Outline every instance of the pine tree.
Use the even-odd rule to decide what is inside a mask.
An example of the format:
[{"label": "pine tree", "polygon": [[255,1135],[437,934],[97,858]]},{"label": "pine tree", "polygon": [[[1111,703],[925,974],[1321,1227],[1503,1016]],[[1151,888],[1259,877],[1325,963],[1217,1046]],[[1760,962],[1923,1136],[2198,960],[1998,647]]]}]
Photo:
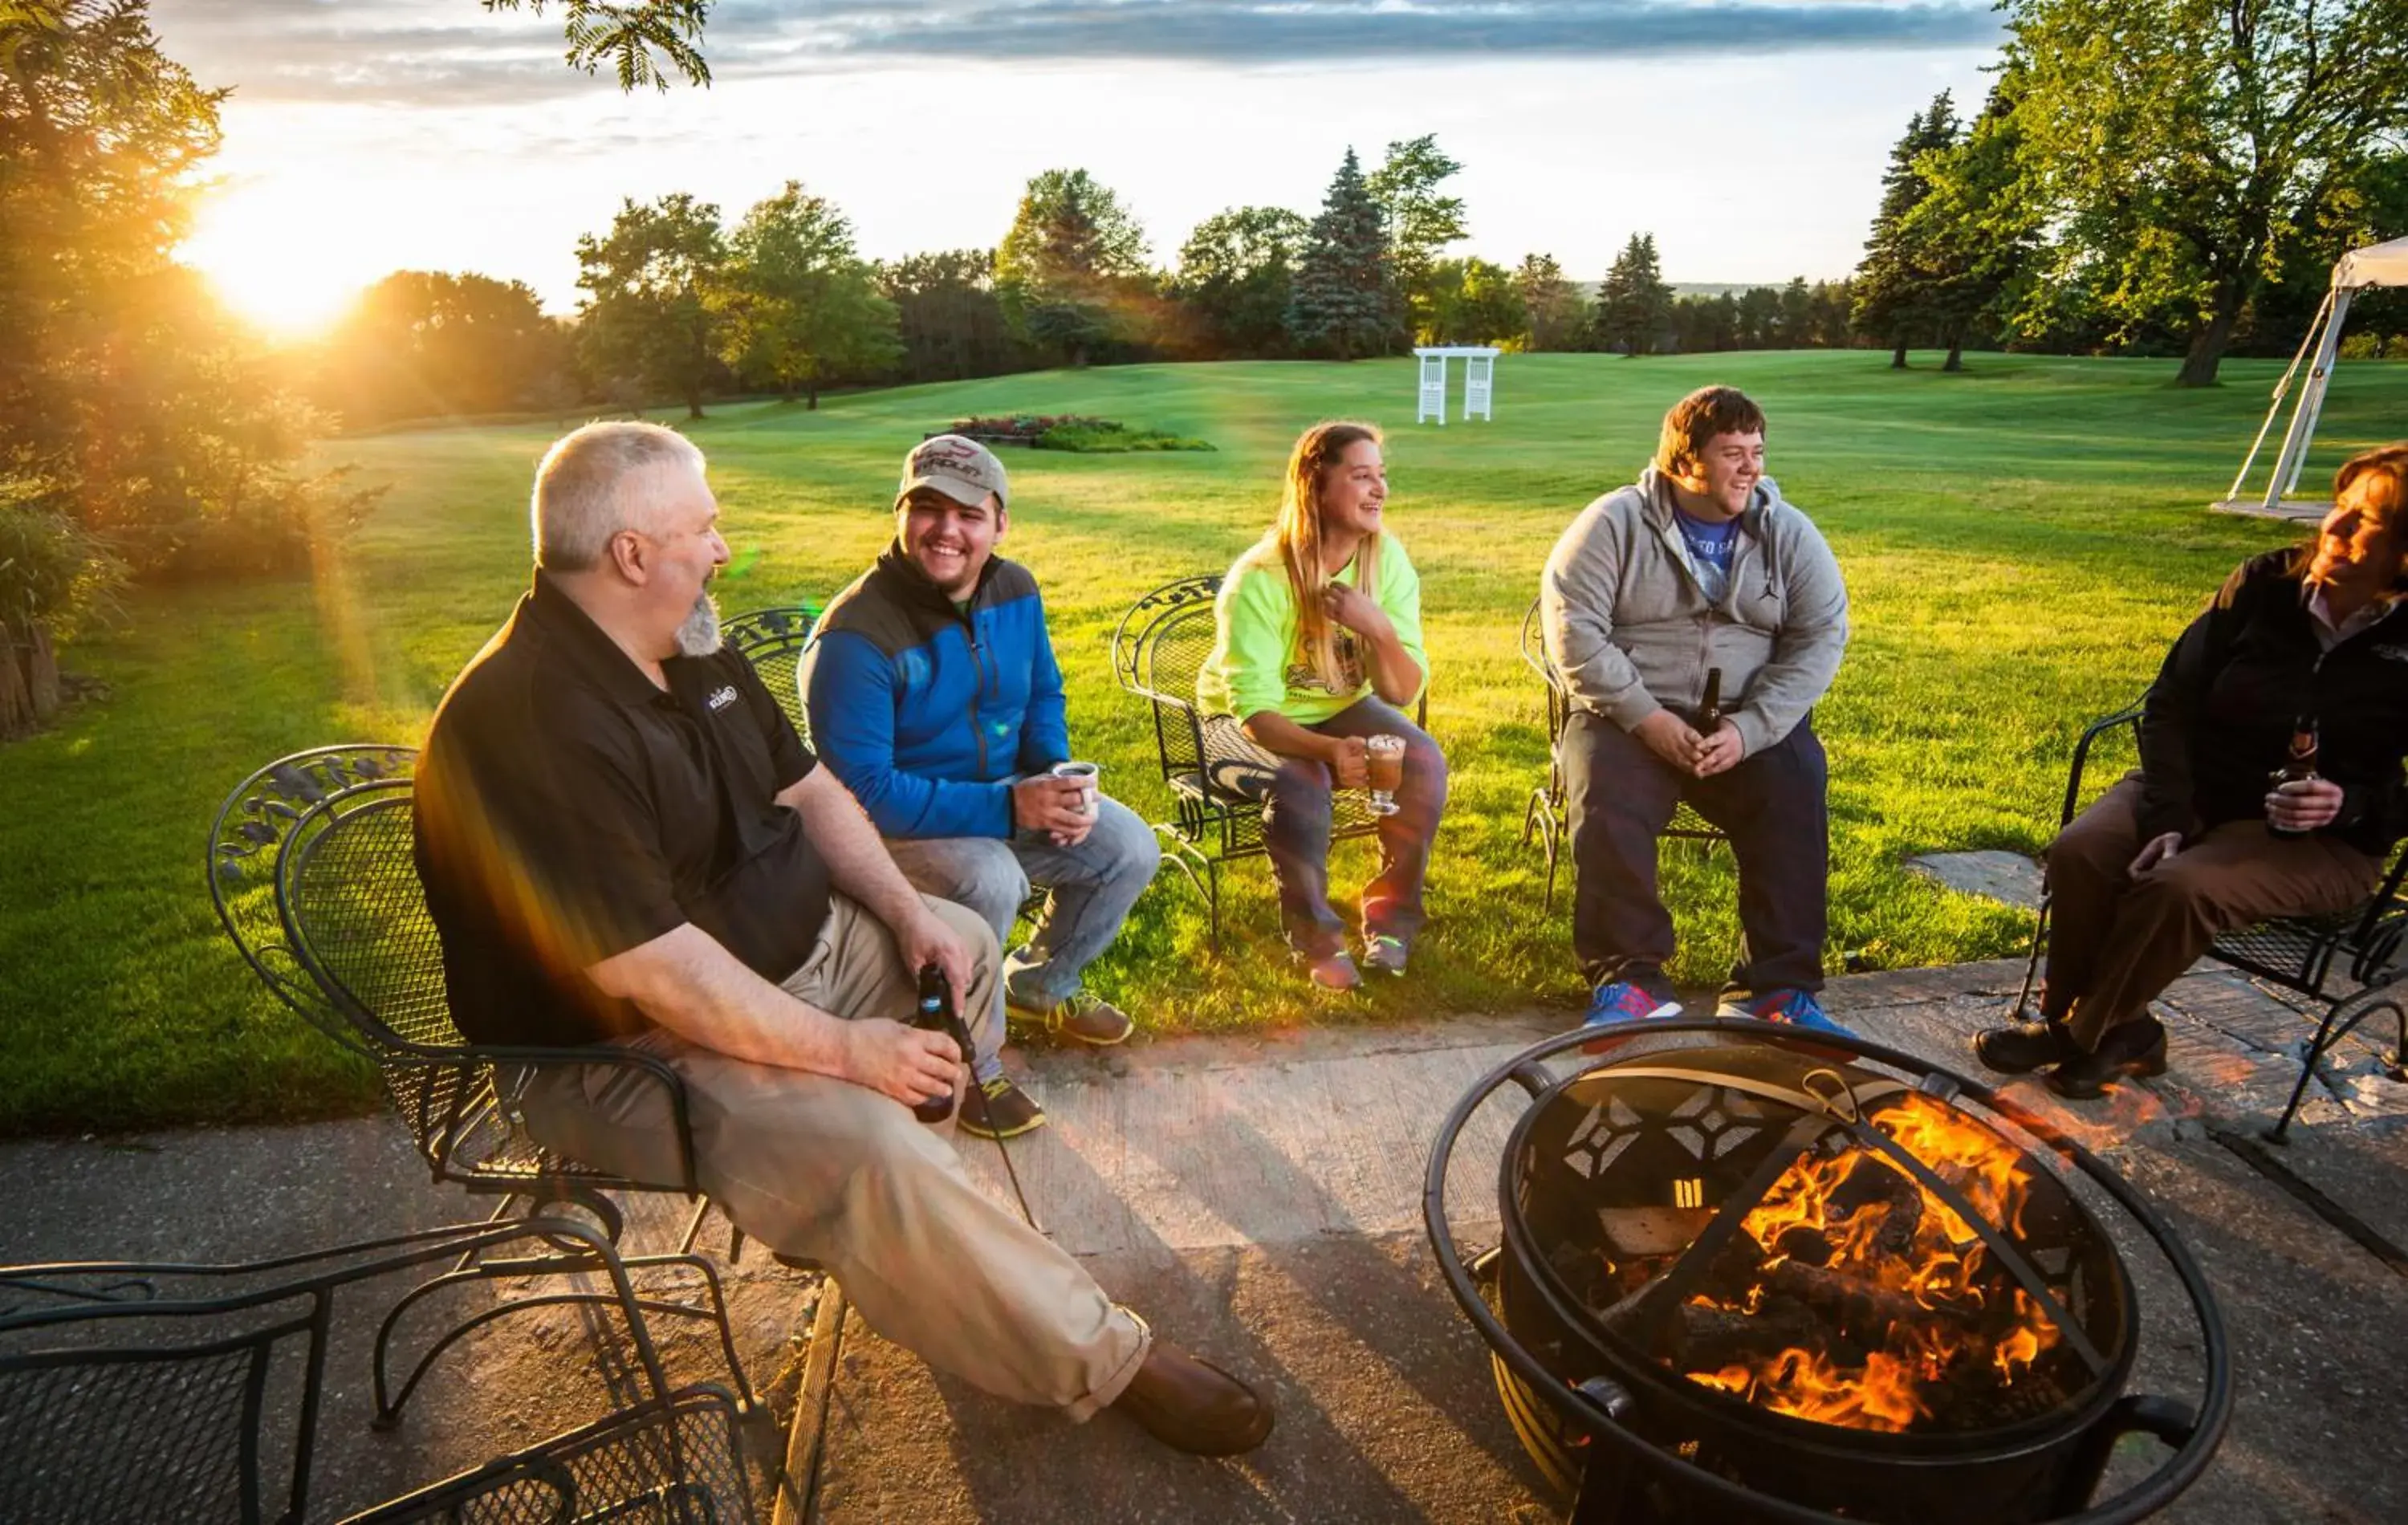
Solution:
[{"label": "pine tree", "polygon": [[1321,214],[1313,222],[1295,282],[1287,324],[1299,349],[1331,353],[1341,360],[1385,352],[1398,331],[1398,304],[1382,211],[1369,194],[1355,152],[1350,148],[1326,194]]},{"label": "pine tree", "polygon": [[1893,368],[1906,368],[1908,343],[1932,321],[1926,306],[1928,273],[1920,266],[1915,234],[1908,225],[1912,213],[1932,192],[1924,165],[1925,155],[1952,148],[1959,135],[1951,93],[1943,90],[1913,120],[1893,150],[1883,180],[1884,192],[1854,283],[1854,324],[1862,334],[1893,346]]},{"label": "pine tree", "polygon": [[1603,282],[1595,309],[1594,325],[1600,347],[1631,355],[1655,353],[1669,332],[1672,312],[1672,292],[1661,278],[1657,251],[1652,234],[1634,234],[1617,257]]},{"label": "pine tree", "polygon": [[1576,350],[1582,347],[1586,328],[1586,304],[1574,284],[1564,277],[1560,265],[1551,254],[1536,253],[1526,256],[1514,275],[1514,285],[1528,318],[1528,348],[1538,352]]}]

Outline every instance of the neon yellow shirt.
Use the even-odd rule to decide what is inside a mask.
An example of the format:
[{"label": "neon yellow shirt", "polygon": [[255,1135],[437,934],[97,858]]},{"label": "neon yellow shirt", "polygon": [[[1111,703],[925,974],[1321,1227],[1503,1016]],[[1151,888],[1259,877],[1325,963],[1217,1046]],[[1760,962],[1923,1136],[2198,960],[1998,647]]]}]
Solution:
[{"label": "neon yellow shirt", "polygon": [[[1373,693],[1368,673],[1350,631],[1336,630],[1341,663],[1354,685],[1334,691],[1320,681],[1300,647],[1293,594],[1280,561],[1249,550],[1226,576],[1216,602],[1216,643],[1197,674],[1197,698],[1204,711],[1245,719],[1271,710],[1301,725],[1314,725],[1338,713]],[[1421,671],[1424,687],[1429,671],[1420,616],[1418,576],[1398,539],[1383,536],[1374,597],[1394,625],[1399,640]],[[1355,586],[1359,563],[1351,560],[1331,581]]]}]

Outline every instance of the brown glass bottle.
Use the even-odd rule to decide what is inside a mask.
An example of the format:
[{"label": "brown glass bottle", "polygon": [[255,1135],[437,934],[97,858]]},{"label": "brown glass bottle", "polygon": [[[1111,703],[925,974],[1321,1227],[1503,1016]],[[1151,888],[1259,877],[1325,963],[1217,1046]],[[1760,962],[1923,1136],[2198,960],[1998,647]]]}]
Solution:
[{"label": "brown glass bottle", "polygon": [[[2271,784],[2276,787],[2287,783],[2313,781],[2319,777],[2316,767],[2319,743],[2317,726],[2314,716],[2302,714],[2295,719],[2285,763],[2271,775]],[[2310,833],[2306,830],[2279,827],[2270,819],[2267,826],[2270,835],[2285,838],[2302,837]]]},{"label": "brown glass bottle", "polygon": [[[918,997],[911,1026],[917,1029],[952,1034],[957,1025],[953,1007],[953,994],[941,966],[932,962],[922,966],[918,975]],[[912,1109],[914,1117],[924,1124],[941,1124],[953,1109],[954,1100],[951,1089],[917,1103]]]},{"label": "brown glass bottle", "polygon": [[1709,668],[1706,677],[1695,728],[1700,736],[1710,739],[1718,728],[1723,717],[1721,703],[1722,669]]}]

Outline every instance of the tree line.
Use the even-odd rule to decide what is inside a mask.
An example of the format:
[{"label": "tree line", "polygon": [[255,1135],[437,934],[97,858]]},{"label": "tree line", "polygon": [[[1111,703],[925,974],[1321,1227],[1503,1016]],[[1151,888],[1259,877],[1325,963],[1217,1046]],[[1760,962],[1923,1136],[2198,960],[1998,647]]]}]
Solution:
[{"label": "tree line", "polygon": [[569,320],[549,320],[531,288],[474,274],[401,271],[374,286],[302,367],[315,398],[352,423],[675,399],[695,414],[712,395],[778,393],[813,407],[826,385],[964,379],[1048,367],[1156,360],[1362,358],[1398,353],[1417,343],[1494,344],[1515,350],[1653,352],[1848,346],[1848,283],[1793,281],[1738,293],[1676,294],[1661,281],[1652,237],[1635,234],[1602,287],[1568,279],[1554,255],[1535,252],[1512,268],[1446,250],[1469,236],[1463,201],[1446,189],[1462,166],[1427,136],[1392,143],[1371,171],[1348,151],[1315,217],[1271,206],[1232,207],[1199,223],[1166,267],[1154,265],[1145,233],[1118,194],[1082,167],[1048,170],[1026,182],[1010,223],[994,248],[930,252],[889,262],[864,260],[845,213],[793,180],[728,226],[719,208],[682,193],[622,206],[608,229],[579,240],[580,305]]}]

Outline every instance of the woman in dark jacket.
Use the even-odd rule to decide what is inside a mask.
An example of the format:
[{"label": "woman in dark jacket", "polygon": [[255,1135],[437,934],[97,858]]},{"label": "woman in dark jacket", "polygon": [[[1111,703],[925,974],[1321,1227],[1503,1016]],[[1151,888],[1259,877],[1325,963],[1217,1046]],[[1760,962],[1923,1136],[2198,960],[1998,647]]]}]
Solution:
[{"label": "woman in dark jacket", "polygon": [[[2048,1068],[2049,1087],[2069,1098],[2095,1098],[2118,1074],[2160,1072],[2166,1036],[2148,1005],[2225,931],[2272,916],[2337,913],[2365,898],[2380,880],[2383,858],[2401,831],[2401,757],[2408,749],[2408,442],[2362,453],[2340,468],[2333,507],[2310,544],[2244,561],[2175,643],[2145,699],[2140,727],[2141,765],[2068,826],[2048,849],[2052,928],[2040,1019],[1982,1032],[1975,1046],[1985,1065],[2011,1073]],[[2301,719],[2314,723],[2319,742],[2313,779],[2272,784]]]}]

